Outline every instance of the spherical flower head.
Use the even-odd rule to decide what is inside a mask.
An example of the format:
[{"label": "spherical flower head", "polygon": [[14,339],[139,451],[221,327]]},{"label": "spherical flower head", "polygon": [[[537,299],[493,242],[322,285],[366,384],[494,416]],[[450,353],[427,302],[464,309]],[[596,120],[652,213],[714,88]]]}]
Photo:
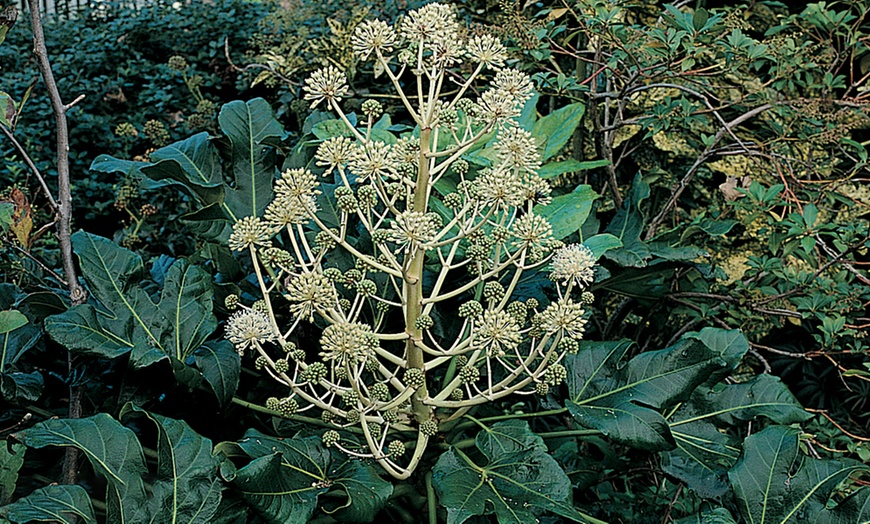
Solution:
[{"label": "spherical flower head", "polygon": [[474,181],[472,190],[475,200],[485,206],[489,206],[501,209],[506,209],[520,206],[525,201],[524,197],[525,193],[520,178],[515,170],[500,165],[494,168],[482,170]]},{"label": "spherical flower head", "polygon": [[305,80],[305,85],[302,90],[305,92],[304,99],[312,101],[310,107],[313,108],[323,101],[334,101],[338,102],[350,93],[347,83],[347,78],[343,72],[331,65],[316,70],[310,77]]},{"label": "spherical flower head", "polygon": [[541,156],[538,152],[537,147],[537,143],[530,133],[518,127],[510,127],[501,130],[495,146],[496,151],[501,162],[510,167],[523,169],[529,172],[536,172],[541,166]]},{"label": "spherical flower head", "polygon": [[405,454],[406,450],[405,444],[397,440],[392,440],[388,445],[388,451],[391,457],[396,458],[400,457]]},{"label": "spherical flower head", "polygon": [[484,349],[489,357],[503,356],[507,351],[512,351],[519,345],[522,340],[519,326],[514,317],[502,310],[487,310],[477,319],[473,345],[477,348]]},{"label": "spherical flower head", "polygon": [[391,241],[404,246],[409,250],[418,248],[423,244],[432,240],[437,233],[438,225],[430,215],[413,211],[404,211],[397,216],[394,222],[391,223],[390,238]]},{"label": "spherical flower head", "polygon": [[573,302],[570,298],[565,298],[559,301],[551,303],[543,312],[538,315],[540,328],[546,333],[551,334],[555,334],[560,332],[565,336],[575,339],[581,339],[587,322],[585,315],[585,311],[581,304]]},{"label": "spherical flower head", "polygon": [[513,243],[516,245],[523,245],[533,248],[545,250],[549,250],[555,241],[552,235],[552,226],[547,220],[539,215],[530,213],[522,216],[514,222],[513,231],[518,240]]},{"label": "spherical flower head", "polygon": [[331,281],[321,274],[312,272],[303,274],[292,279],[287,286],[285,297],[293,303],[289,308],[296,318],[307,318],[312,321],[315,312],[327,310],[335,305],[337,301],[337,294]]},{"label": "spherical flower head", "polygon": [[276,340],[277,338],[273,331],[268,317],[264,314],[254,310],[243,310],[237,312],[229,318],[227,322],[225,336],[235,347],[241,356],[246,349],[255,345]]},{"label": "spherical flower head", "polygon": [[413,42],[440,42],[450,38],[458,33],[459,25],[454,12],[450,6],[439,3],[431,3],[420,8],[409,12],[402,20],[400,24],[400,33],[402,37]]},{"label": "spherical flower head", "polygon": [[347,137],[340,136],[330,138],[321,143],[315,154],[316,163],[318,166],[327,167],[327,171],[323,174],[328,174],[336,167],[347,164],[353,150],[353,142]]},{"label": "spherical flower head", "polygon": [[175,71],[182,71],[188,68],[188,64],[185,58],[181,56],[176,55],[169,58],[168,63],[169,69]]},{"label": "spherical flower head", "polygon": [[595,258],[591,250],[582,244],[570,244],[563,247],[556,252],[552,260],[551,271],[549,278],[554,281],[561,281],[566,285],[569,281],[573,281],[578,285],[584,287],[593,282],[594,278],[593,270],[595,263]]},{"label": "spherical flower head", "polygon": [[550,196],[551,188],[549,183],[536,174],[527,172],[522,177],[521,185],[523,186],[525,200],[533,202],[534,204],[547,205],[553,200]]},{"label": "spherical flower head", "polygon": [[269,246],[269,242],[273,234],[272,229],[258,217],[245,217],[235,223],[228,242],[229,248],[234,251],[243,251],[248,249],[252,246]]},{"label": "spherical flower head", "polygon": [[271,227],[279,229],[291,224],[303,224],[307,222],[311,216],[316,212],[317,208],[316,198],[312,195],[304,195],[299,197],[295,197],[285,194],[278,194],[266,209],[264,217]]},{"label": "spherical flower head", "polygon": [[283,196],[287,196],[296,198],[306,196],[313,196],[321,193],[318,189],[319,183],[316,176],[310,170],[301,168],[285,170],[282,174],[280,179],[276,181],[274,187],[276,194]]},{"label": "spherical flower head", "polygon": [[467,55],[473,60],[483,64],[487,67],[493,69],[501,68],[507,58],[507,50],[503,44],[496,38],[487,34],[477,36],[473,36],[468,42],[466,48]]},{"label": "spherical flower head", "polygon": [[352,48],[355,55],[364,60],[368,58],[373,52],[378,52],[382,54],[391,52],[397,40],[397,36],[393,28],[385,22],[380,20],[365,21],[356,28],[351,39]]},{"label": "spherical flower head", "polygon": [[529,75],[520,71],[513,69],[503,69],[498,72],[493,80],[492,84],[495,89],[506,93],[515,99],[519,104],[523,104],[532,98],[534,92],[534,88]]},{"label": "spherical flower head", "polygon": [[347,363],[361,363],[373,355],[375,349],[378,345],[378,340],[373,334],[371,326],[358,322],[344,322],[330,325],[324,330],[320,340],[322,351],[319,355],[326,361],[332,361],[339,364]]},{"label": "spherical flower head", "polygon": [[391,148],[388,144],[378,141],[374,141],[361,145],[353,146],[348,161],[348,166],[351,172],[361,181],[372,179],[395,176],[397,165],[394,155],[391,152]]},{"label": "spherical flower head", "polygon": [[515,123],[511,120],[521,114],[521,102],[509,92],[493,88],[483,93],[478,101],[476,110],[483,121],[491,125],[509,126]]}]

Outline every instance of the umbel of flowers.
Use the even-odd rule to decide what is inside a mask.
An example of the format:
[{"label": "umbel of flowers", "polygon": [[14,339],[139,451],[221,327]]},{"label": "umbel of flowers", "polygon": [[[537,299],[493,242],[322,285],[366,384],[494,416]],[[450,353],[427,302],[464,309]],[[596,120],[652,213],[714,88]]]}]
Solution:
[{"label": "umbel of flowers", "polygon": [[[560,363],[566,352],[576,351],[588,318],[583,305],[592,298],[583,288],[592,282],[594,259],[587,247],[556,242],[549,221],[535,213],[535,206],[548,204],[550,187],[536,172],[542,163],[534,139],[514,122],[534,91],[528,75],[505,66],[506,50],[498,40],[488,35],[465,37],[450,6],[434,3],[408,13],[394,28],[381,20],[363,23],[354,33],[353,48],[361,59],[375,61],[392,83],[417,129],[391,144],[378,141],[372,127],[383,110],[374,99],[363,102],[361,127],[353,126],[340,104],[350,93],[344,73],[331,66],[318,70],[305,81],[305,97],[313,106],[325,106],[346,124],[347,134],[322,141],[315,155],[317,170],[340,184],[326,187],[310,169],[288,169],[275,184],[275,197],[262,217],[246,217],[235,224],[229,247],[251,255],[263,299],[247,307],[231,296],[228,304],[239,309],[229,320],[226,333],[241,354],[254,354],[255,363],[285,389],[281,396],[268,399],[267,407],[288,416],[313,409],[336,428],[323,434],[324,443],[356,457],[374,459],[393,476],[404,479],[412,473],[439,426],[464,415],[471,407],[512,395],[545,394],[565,379],[567,370]],[[559,295],[545,305],[516,291],[527,273],[549,270]],[[488,168],[471,170],[462,155],[494,138],[494,161]],[[296,330],[305,323],[321,329],[318,351],[304,351],[295,344]],[[328,195],[341,220],[328,227],[319,207]],[[478,83],[487,83],[479,96],[467,96]],[[357,440],[337,431],[352,428]],[[405,453],[408,440],[415,440],[412,453]]]}]

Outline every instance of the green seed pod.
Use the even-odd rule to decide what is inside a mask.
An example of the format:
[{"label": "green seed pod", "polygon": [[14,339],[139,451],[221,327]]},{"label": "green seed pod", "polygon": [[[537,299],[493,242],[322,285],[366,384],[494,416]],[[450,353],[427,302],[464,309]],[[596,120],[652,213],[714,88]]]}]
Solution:
[{"label": "green seed pod", "polygon": [[382,402],[386,402],[390,399],[390,395],[389,388],[386,383],[376,383],[370,387],[370,391],[372,398],[378,401]]},{"label": "green seed pod", "polygon": [[541,396],[546,396],[549,392],[550,387],[549,386],[546,382],[541,382],[536,384],[535,389],[536,394],[537,394]]},{"label": "green seed pod", "polygon": [[357,409],[353,409],[346,412],[346,419],[348,423],[353,424],[357,424],[360,420],[360,413]]},{"label": "green seed pod", "polygon": [[463,304],[459,306],[458,312],[459,316],[463,318],[476,317],[483,313],[483,307],[478,301],[472,300]]},{"label": "green seed pod", "polygon": [[357,392],[353,390],[348,390],[350,391],[346,391],[342,397],[342,401],[344,405],[355,409],[360,399],[360,398]]},{"label": "green seed pod", "polygon": [[265,357],[261,355],[256,358],[255,363],[255,369],[258,370],[262,370],[268,363],[268,359]]},{"label": "green seed pod", "polygon": [[495,302],[500,301],[504,297],[505,291],[503,286],[498,282],[494,281],[490,281],[484,285],[483,294],[484,298],[491,302]]},{"label": "green seed pod", "polygon": [[230,294],[225,299],[225,307],[231,311],[235,311],[237,308],[240,300],[238,295]]},{"label": "green seed pod", "polygon": [[300,375],[301,379],[307,382],[318,383],[321,379],[325,378],[328,372],[326,366],[321,362],[314,362],[307,367]]},{"label": "green seed pod", "polygon": [[280,405],[280,401],[278,398],[274,397],[270,397],[266,399],[265,407],[268,409],[274,411],[278,411]]}]

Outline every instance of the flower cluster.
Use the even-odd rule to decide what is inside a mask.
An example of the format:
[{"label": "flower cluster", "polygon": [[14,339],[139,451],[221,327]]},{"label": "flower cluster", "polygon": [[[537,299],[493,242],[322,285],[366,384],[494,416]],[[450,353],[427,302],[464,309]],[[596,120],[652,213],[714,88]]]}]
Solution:
[{"label": "flower cluster", "polygon": [[[240,352],[254,350],[254,367],[269,374],[285,390],[267,400],[267,408],[284,417],[316,409],[323,423],[335,427],[323,433],[323,444],[375,461],[396,478],[407,478],[418,464],[430,438],[471,406],[516,394],[546,394],[568,375],[561,361],[566,352],[577,352],[588,319],[595,257],[584,245],[563,245],[539,206],[550,203],[550,186],[539,174],[543,162],[536,137],[516,120],[534,93],[530,76],[506,66],[508,51],[498,39],[485,33],[467,37],[451,7],[432,2],[405,15],[395,26],[378,20],[360,23],[350,38],[356,57],[372,61],[396,89],[403,117],[416,126],[382,128],[378,122],[386,108],[373,98],[362,103],[360,119],[344,112],[341,102],[350,92],[345,75],[332,65],[318,70],[304,82],[304,100],[337,114],[333,122],[346,128],[323,127],[333,135],[323,138],[307,168],[289,168],[274,182],[274,197],[262,217],[245,217],[236,223],[228,243],[233,250],[250,252],[261,297],[249,306],[238,295],[226,304],[237,310],[227,322],[226,336]],[[549,301],[525,297],[521,283],[530,273],[549,269],[556,290]],[[342,439],[337,429],[352,427],[363,446]],[[272,300],[279,295],[287,301],[273,308]],[[417,441],[407,446],[402,437],[411,434]]]}]

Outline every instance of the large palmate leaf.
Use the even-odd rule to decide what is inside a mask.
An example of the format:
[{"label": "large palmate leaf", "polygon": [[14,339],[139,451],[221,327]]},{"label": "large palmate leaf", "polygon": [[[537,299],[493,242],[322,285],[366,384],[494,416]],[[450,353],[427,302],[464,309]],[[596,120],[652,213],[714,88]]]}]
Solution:
[{"label": "large palmate leaf", "polygon": [[801,452],[799,440],[800,430],[782,426],[771,426],[745,439],[743,454],[728,475],[733,487],[739,510],[745,521],[754,524],[779,524],[811,522],[815,524],[854,524],[870,522],[870,489],[864,488],[854,490],[844,497],[830,498],[845,480],[858,472],[870,470],[865,464],[850,460],[820,460],[805,455]]},{"label": "large palmate leaf", "polygon": [[156,303],[138,283],[145,275],[141,257],[106,239],[80,231],[72,236],[74,252],[78,255],[83,275],[93,298],[98,302],[75,306],[66,312],[46,319],[46,329],[53,338],[70,349],[109,358],[114,358],[129,351],[133,352],[131,359],[139,367],[170,357],[182,362],[195,351],[216,328],[217,322],[212,312],[212,297],[211,278],[205,271],[182,260],[175,261],[166,272],[162,291]]},{"label": "large palmate leaf", "polygon": [[92,503],[85,489],[76,485],[53,485],[38,489],[29,495],[9,505],[0,507],[0,521],[4,519],[15,524],[23,524],[31,522],[48,522],[64,524],[96,524]]},{"label": "large palmate leaf", "polygon": [[173,523],[180,524],[209,523],[220,503],[222,485],[218,475],[219,462],[212,454],[212,442],[192,430],[185,422],[146,412],[129,403],[121,412],[121,418],[135,414],[143,414],[157,426],[157,479],[153,484],[151,496],[137,516],[137,522],[150,523]]},{"label": "large palmate leaf", "polygon": [[241,369],[241,357],[228,340],[208,341],[194,352],[195,363],[215,394],[219,403],[223,407],[229,404],[238,387]]},{"label": "large palmate leaf", "polygon": [[676,443],[668,425],[660,410],[688,398],[697,387],[709,379],[715,372],[735,365],[749,348],[741,332],[707,328],[698,333],[688,333],[673,346],[660,350],[641,353],[623,365],[621,363],[632,344],[630,341],[581,343],[581,350],[575,355],[567,355],[566,362],[570,399],[566,401],[566,406],[577,422],[586,427],[599,430],[620,443],[648,450],[667,450],[675,447]]},{"label": "large palmate leaf", "polygon": [[[122,411],[121,417],[144,416],[154,424],[157,430],[157,472],[147,494],[142,479],[148,473],[141,445],[133,432],[108,415],[103,413],[85,419],[53,419],[42,422],[13,436],[30,447],[69,446],[78,448],[89,460],[95,472],[107,481],[106,505],[107,522],[125,524],[145,524],[168,523],[183,524],[210,523],[220,504],[222,485],[218,475],[220,462],[212,453],[212,442],[196,433],[184,422],[150,413],[129,404]],[[81,512],[90,512],[90,500],[86,496],[69,509]]]},{"label": "large palmate leaf", "polygon": [[218,116],[218,121],[220,128],[231,144],[232,168],[234,187],[226,193],[226,201],[233,214],[239,218],[247,216],[260,216],[272,199],[272,186],[277,167],[273,148],[283,136],[283,128],[275,118],[271,108],[267,102],[260,97],[247,102],[233,101],[223,106]]},{"label": "large palmate leaf", "polygon": [[[106,509],[108,522],[130,524],[141,522],[135,518],[145,502],[146,495],[142,477],[147,472],[142,448],[133,432],[105,413],[87,418],[79,419],[50,419],[39,423],[31,428],[16,434],[13,437],[30,447],[41,448],[48,446],[75,447],[82,451],[97,474],[105,478],[107,482]],[[76,505],[77,510],[84,511],[84,507]]]},{"label": "large palmate leaf", "polygon": [[270,523],[305,522],[317,508],[319,495],[332,491],[344,499],[341,503],[323,508],[341,522],[370,522],[392,494],[393,486],[379,477],[380,471],[376,466],[351,459],[345,455],[332,452],[323,446],[320,437],[295,437],[287,439],[272,437],[249,429],[244,439],[234,444],[226,443],[225,446],[238,448],[254,460],[237,471],[234,482],[241,491],[241,496]]},{"label": "large palmate leaf", "polygon": [[439,501],[448,511],[448,524],[461,524],[473,516],[495,514],[500,524],[524,524],[537,521],[538,514],[545,510],[578,522],[601,523],[574,508],[571,495],[572,487],[568,476],[548,453],[542,438],[532,433],[525,421],[513,420],[499,423],[478,433],[475,442],[476,446],[486,459],[486,465],[479,465],[455,447],[441,455],[433,470],[433,484]]},{"label": "large palmate leaf", "polygon": [[741,449],[740,441],[731,433],[723,431],[762,416],[780,424],[789,424],[803,421],[811,417],[778,378],[770,375],[760,375],[745,383],[739,384],[720,385],[714,388],[701,387],[695,391],[690,399],[668,418],[669,427],[676,441],[676,449],[662,453],[662,463],[664,471],[682,480],[699,495],[705,498],[719,498],[728,491],[727,471],[735,464]]}]

